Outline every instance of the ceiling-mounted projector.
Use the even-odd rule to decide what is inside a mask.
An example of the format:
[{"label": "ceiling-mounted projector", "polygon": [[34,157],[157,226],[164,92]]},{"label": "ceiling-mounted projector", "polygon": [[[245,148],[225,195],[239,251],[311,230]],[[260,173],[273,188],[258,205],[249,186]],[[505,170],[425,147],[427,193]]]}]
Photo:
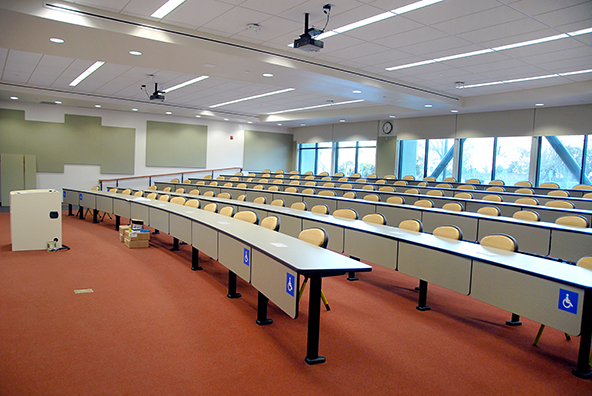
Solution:
[{"label": "ceiling-mounted projector", "polygon": [[299,38],[294,41],[294,48],[295,48],[310,52],[317,52],[321,50],[324,45],[322,41],[314,39],[311,33],[317,35],[321,32],[312,28],[308,29],[308,18],[309,14],[305,12],[305,29],[303,34]]},{"label": "ceiling-mounted projector", "polygon": [[146,85],[142,85],[140,89],[144,91],[150,100],[157,100],[164,101],[166,96],[162,95],[166,92],[164,91],[159,91],[157,85],[157,83],[155,83],[155,88],[153,93],[149,95],[146,89]]}]

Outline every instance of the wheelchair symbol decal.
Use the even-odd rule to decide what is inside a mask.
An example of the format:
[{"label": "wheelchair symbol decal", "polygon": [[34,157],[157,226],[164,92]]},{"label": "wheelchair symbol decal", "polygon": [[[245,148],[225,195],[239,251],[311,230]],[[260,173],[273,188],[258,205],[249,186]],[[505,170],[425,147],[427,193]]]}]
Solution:
[{"label": "wheelchair symbol decal", "polygon": [[286,287],[286,291],[290,296],[294,297],[295,285],[295,277],[289,273],[287,273]]},{"label": "wheelchair symbol decal", "polygon": [[249,266],[250,262],[250,252],[248,248],[244,248],[244,250],[243,263],[248,266]]},{"label": "wheelchair symbol decal", "polygon": [[559,289],[558,309],[571,313],[577,314],[577,310],[579,295],[579,293],[563,289]]}]

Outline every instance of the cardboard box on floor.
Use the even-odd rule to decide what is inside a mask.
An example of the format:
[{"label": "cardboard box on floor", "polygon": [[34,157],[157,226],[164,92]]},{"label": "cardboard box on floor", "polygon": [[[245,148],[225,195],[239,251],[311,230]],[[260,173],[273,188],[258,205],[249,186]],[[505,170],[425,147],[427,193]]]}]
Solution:
[{"label": "cardboard box on floor", "polygon": [[120,226],[120,241],[124,242],[128,248],[142,248],[149,247],[150,231],[143,229],[143,221],[141,220],[131,219],[130,225]]}]

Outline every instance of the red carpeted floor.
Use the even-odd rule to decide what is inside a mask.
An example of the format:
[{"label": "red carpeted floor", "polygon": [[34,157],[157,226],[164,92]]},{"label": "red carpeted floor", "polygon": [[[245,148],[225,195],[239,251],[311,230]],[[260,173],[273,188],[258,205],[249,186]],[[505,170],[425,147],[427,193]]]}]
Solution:
[{"label": "red carpeted floor", "polygon": [[[257,292],[239,279],[238,287],[244,298],[233,300],[227,299],[227,270],[207,257],[200,257],[205,271],[190,271],[191,248],[182,244],[180,252],[169,252],[173,239],[166,234],[154,235],[148,249],[128,249],[120,242],[112,219],[99,224],[64,215],[63,240],[72,250],[50,253],[46,251],[11,252],[9,213],[0,213],[0,390],[0,395],[403,395],[497,395],[514,393],[528,395],[592,395],[592,382],[572,376],[580,338],[567,342],[561,332],[547,327],[538,348],[531,345],[539,325],[526,319],[521,327],[506,327],[505,322],[511,314],[464,296],[430,284],[428,302],[432,311],[417,312],[417,280],[375,265],[373,272],[360,274],[360,282],[347,282],[344,277],[326,279],[322,285],[333,310],[322,311],[320,353],[328,358],[325,364],[309,367],[305,362],[307,319],[307,301],[302,301],[299,318],[294,321],[270,304],[269,315],[275,322],[266,328],[255,325]],[[78,289],[92,289],[94,293],[74,294]]]}]

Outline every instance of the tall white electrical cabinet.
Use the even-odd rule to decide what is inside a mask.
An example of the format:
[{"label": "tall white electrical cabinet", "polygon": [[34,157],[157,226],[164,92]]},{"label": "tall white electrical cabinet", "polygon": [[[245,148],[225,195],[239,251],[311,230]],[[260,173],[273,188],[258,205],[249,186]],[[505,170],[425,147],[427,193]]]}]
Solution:
[{"label": "tall white electrical cabinet", "polygon": [[10,216],[12,251],[39,250],[43,250],[48,249],[48,242],[55,242],[55,248],[62,248],[62,213],[61,209],[62,199],[62,195],[58,190],[50,189],[37,189],[33,190],[10,191]]}]

